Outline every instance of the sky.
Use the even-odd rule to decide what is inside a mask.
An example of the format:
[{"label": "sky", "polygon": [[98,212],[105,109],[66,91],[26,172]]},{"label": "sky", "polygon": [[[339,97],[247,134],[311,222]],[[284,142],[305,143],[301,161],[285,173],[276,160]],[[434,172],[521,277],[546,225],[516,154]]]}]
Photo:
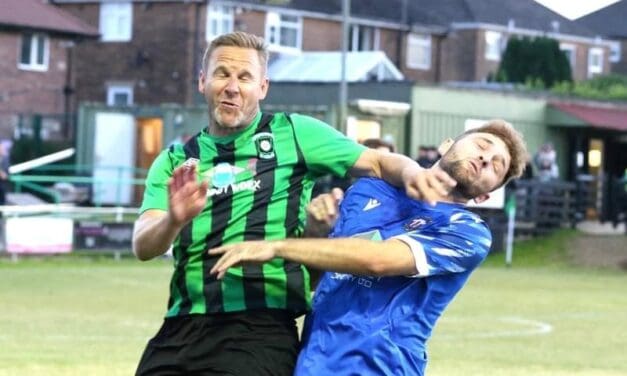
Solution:
[{"label": "sky", "polygon": [[599,9],[616,2],[620,0],[534,0],[537,2],[569,19],[574,19]]}]

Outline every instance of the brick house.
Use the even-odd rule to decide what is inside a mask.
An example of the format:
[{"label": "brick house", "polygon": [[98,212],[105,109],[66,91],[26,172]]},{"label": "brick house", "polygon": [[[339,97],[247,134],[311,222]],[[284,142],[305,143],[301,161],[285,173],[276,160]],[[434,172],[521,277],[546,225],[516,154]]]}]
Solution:
[{"label": "brick house", "polygon": [[[114,105],[174,103],[189,104],[203,101],[196,93],[196,82],[200,59],[208,41],[219,34],[235,30],[243,30],[264,36],[274,54],[297,54],[303,51],[337,51],[341,49],[342,21],[341,1],[295,0],[186,0],[154,1],[54,0],[53,4],[99,28],[101,36],[99,41],[78,46],[77,95],[81,100],[103,102]],[[430,83],[449,81],[482,81],[497,70],[501,53],[509,36],[548,36],[558,39],[571,60],[575,79],[585,79],[591,75],[610,71],[607,60],[609,43],[598,39],[588,29],[555,13],[532,0],[432,0],[353,0],[350,20],[349,51],[382,50],[407,80]]]},{"label": "brick house", "polygon": [[98,30],[56,7],[37,0],[3,0],[0,15],[0,137],[11,138],[16,126],[20,121],[20,117],[35,113],[42,114],[58,114],[69,113],[74,110],[72,91],[74,75],[72,71],[73,53],[77,43],[84,39],[97,37]]},{"label": "brick house", "polygon": [[575,21],[589,28],[599,35],[612,41],[609,56],[609,60],[611,64],[611,71],[618,73],[627,74],[627,24],[625,21],[627,18],[627,1],[622,0],[575,20]]}]

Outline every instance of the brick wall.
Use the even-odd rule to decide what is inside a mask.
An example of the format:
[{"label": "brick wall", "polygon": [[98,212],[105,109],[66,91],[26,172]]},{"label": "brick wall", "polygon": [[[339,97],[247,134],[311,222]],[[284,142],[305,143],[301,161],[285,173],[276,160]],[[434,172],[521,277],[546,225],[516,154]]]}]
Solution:
[{"label": "brick wall", "polygon": [[303,21],[303,28],[302,51],[341,51],[342,29],[342,24],[338,22],[318,19],[305,18]]},{"label": "brick wall", "polygon": [[66,59],[66,48],[62,46],[63,39],[49,37],[49,52],[48,69],[44,71],[25,70],[18,68],[18,62],[21,45],[21,33],[15,32],[1,32],[0,37],[0,85],[0,137],[10,137],[17,122],[17,115],[33,113],[46,114],[59,114],[64,112],[64,100],[63,89],[65,84],[67,64]]},{"label": "brick wall", "polygon": [[[197,67],[206,43],[205,38],[205,22],[206,8],[192,3],[134,3],[133,10],[132,39],[127,42],[111,42],[91,41],[80,44],[77,48],[76,65],[77,79],[76,83],[77,97],[80,101],[90,101],[105,102],[108,83],[128,83],[134,86],[134,103],[153,105],[165,102],[184,103],[191,103],[192,94],[196,87]],[[99,4],[86,3],[82,4],[62,4],[63,9],[95,26],[99,25]],[[195,33],[198,46],[195,63],[193,50]],[[199,15],[197,25],[195,15],[197,10]]]},{"label": "brick wall", "polygon": [[449,33],[442,43],[441,81],[471,81],[475,79],[475,75],[476,59],[479,53],[483,54],[483,49],[479,50],[477,47],[477,32],[472,30],[459,30]]}]

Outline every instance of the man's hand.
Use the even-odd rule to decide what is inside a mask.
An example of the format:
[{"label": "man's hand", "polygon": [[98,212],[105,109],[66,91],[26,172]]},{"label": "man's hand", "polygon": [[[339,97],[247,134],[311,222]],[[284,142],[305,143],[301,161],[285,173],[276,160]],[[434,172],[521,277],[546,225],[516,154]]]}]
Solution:
[{"label": "man's hand", "polygon": [[198,183],[196,175],[196,165],[183,165],[174,170],[172,177],[168,183],[169,202],[168,219],[173,226],[181,227],[186,224],[202,211],[206,204],[207,200],[207,195],[208,183],[204,182]]},{"label": "man's hand", "polygon": [[326,237],[333,226],[334,226],[339,214],[339,204],[343,198],[343,191],[338,188],[333,188],[332,192],[319,195],[311,201],[307,207],[307,223],[305,231],[305,234],[310,237]]},{"label": "man's hand", "polygon": [[223,279],[227,269],[234,266],[238,266],[245,262],[250,262],[261,263],[269,261],[276,257],[276,251],[278,242],[256,241],[248,241],[239,243],[226,245],[207,251],[211,255],[222,255],[210,271],[210,274],[217,274],[217,279]]},{"label": "man's hand", "polygon": [[425,201],[432,205],[436,205],[436,202],[448,196],[451,190],[456,186],[457,182],[451,178],[451,177],[437,165],[429,169],[423,169],[417,166],[411,166],[404,169],[402,175],[405,189],[408,196],[417,199]]}]

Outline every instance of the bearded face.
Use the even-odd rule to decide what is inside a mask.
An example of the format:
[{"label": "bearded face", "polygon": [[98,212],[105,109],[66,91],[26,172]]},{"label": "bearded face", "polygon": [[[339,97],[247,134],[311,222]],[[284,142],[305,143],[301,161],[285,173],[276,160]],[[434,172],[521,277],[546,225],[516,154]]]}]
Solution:
[{"label": "bearded face", "polygon": [[508,148],[501,139],[491,134],[478,132],[469,134],[456,141],[444,155],[438,165],[453,178],[457,181],[454,193],[463,198],[469,200],[490,192],[501,185],[508,170],[511,159]]}]

